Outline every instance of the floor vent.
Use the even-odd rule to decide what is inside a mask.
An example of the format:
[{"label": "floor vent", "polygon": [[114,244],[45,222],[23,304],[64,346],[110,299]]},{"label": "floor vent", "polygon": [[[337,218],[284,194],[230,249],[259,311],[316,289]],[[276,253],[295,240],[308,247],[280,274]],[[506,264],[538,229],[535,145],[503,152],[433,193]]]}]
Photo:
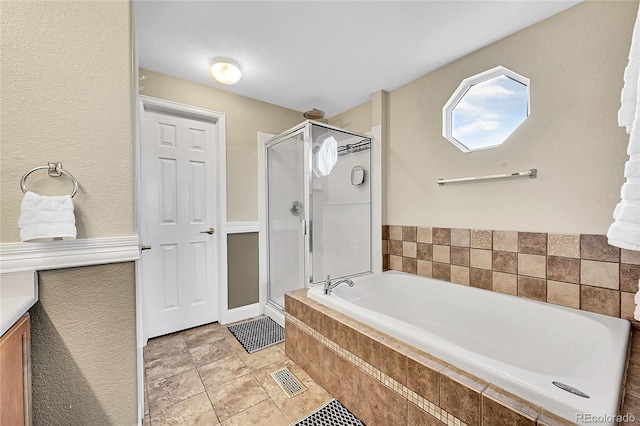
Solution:
[{"label": "floor vent", "polygon": [[289,398],[291,398],[303,392],[308,389],[286,368],[284,368],[271,373],[270,374],[272,377],[285,393]]}]

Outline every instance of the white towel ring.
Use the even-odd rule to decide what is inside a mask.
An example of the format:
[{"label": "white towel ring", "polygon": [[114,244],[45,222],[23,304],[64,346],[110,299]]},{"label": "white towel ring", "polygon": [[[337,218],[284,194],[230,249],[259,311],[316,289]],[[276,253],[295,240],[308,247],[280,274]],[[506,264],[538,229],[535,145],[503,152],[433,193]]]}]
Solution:
[{"label": "white towel ring", "polygon": [[58,162],[59,163],[48,163],[48,166],[42,166],[36,167],[25,173],[20,182],[20,186],[24,194],[27,192],[26,184],[26,180],[29,175],[34,172],[40,170],[48,170],[49,176],[55,177],[59,177],[65,175],[69,177],[73,181],[74,188],[70,196],[73,197],[76,195],[78,188],[78,183],[76,179],[68,172],[62,169],[62,163]]}]

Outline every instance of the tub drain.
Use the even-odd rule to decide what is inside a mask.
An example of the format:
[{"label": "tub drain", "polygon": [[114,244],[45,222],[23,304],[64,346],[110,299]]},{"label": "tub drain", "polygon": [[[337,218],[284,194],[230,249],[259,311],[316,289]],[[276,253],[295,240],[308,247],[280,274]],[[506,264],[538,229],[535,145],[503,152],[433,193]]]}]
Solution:
[{"label": "tub drain", "polygon": [[561,389],[565,391],[584,398],[591,398],[587,394],[573,387],[563,383],[554,381],[553,380],[552,384]]},{"label": "tub drain", "polygon": [[271,373],[270,374],[272,377],[289,398],[299,394],[307,389],[287,368],[284,368]]}]

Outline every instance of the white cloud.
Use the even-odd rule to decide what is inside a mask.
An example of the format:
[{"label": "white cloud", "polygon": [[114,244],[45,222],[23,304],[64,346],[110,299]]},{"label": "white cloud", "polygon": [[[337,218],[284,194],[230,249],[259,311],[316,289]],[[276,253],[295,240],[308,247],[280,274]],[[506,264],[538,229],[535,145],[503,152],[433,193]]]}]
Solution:
[{"label": "white cloud", "polygon": [[454,137],[458,138],[459,136],[463,136],[475,134],[479,132],[487,132],[495,130],[500,127],[500,122],[493,120],[478,120],[463,126],[454,129]]}]

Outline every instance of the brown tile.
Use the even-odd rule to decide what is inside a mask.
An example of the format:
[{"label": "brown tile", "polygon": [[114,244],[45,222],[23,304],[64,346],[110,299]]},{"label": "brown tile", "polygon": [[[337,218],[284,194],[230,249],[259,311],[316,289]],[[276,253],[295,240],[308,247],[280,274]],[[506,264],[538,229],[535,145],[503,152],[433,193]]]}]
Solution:
[{"label": "brown tile", "polygon": [[522,232],[518,232],[518,252],[520,253],[536,255],[547,255],[547,233]]},{"label": "brown tile", "polygon": [[441,263],[450,263],[450,246],[446,245],[437,245],[433,244],[433,261]]},{"label": "brown tile", "polygon": [[440,279],[440,280],[449,281],[451,272],[450,269],[451,264],[439,263],[434,262],[432,266],[433,272],[433,278]]},{"label": "brown tile", "polygon": [[357,355],[363,360],[376,368],[379,368],[380,346],[380,341],[379,343],[380,336],[375,336],[373,332],[363,332],[361,331],[357,333]]},{"label": "brown tile", "polygon": [[546,301],[546,280],[544,279],[530,277],[518,275],[518,296],[523,297],[534,300],[541,301]]},{"label": "brown tile", "polygon": [[187,349],[187,346],[183,336],[179,333],[172,334],[152,339],[149,340],[143,351],[144,353],[144,359],[145,363],[163,358],[167,355],[182,352]]},{"label": "brown tile", "polygon": [[493,291],[511,295],[517,295],[517,275],[498,272],[493,272]]},{"label": "brown tile", "polygon": [[381,245],[382,249],[382,254],[384,255],[389,254],[389,241],[387,240],[383,240]]},{"label": "brown tile", "polygon": [[302,348],[301,335],[302,331],[296,326],[286,317],[285,320],[285,354],[294,361],[302,359]]},{"label": "brown tile", "polygon": [[631,264],[640,265],[640,251],[634,251],[625,249],[621,249],[621,262],[624,263]]},{"label": "brown tile", "polygon": [[450,255],[451,259],[451,264],[461,266],[469,266],[470,258],[470,249],[463,247],[451,247]]},{"label": "brown tile", "polygon": [[207,344],[190,349],[189,350],[193,359],[193,361],[196,366],[200,366],[206,364],[222,359],[234,354],[235,352],[226,340],[220,340],[211,344]]},{"label": "brown tile", "polygon": [[198,372],[206,388],[213,388],[227,383],[247,374],[251,374],[251,371],[240,358],[239,356],[235,354],[226,358],[198,367]]},{"label": "brown tile", "polygon": [[492,269],[495,271],[508,273],[513,274],[517,274],[517,253],[513,252],[499,251],[492,251]]},{"label": "brown tile", "polygon": [[433,236],[432,241],[433,239],[433,244],[444,245],[450,245],[451,241],[451,228],[432,228]]},{"label": "brown tile", "polygon": [[417,243],[417,258],[421,260],[433,261],[433,248],[432,244],[422,243]]},{"label": "brown tile", "polygon": [[186,330],[181,333],[188,347],[191,348],[212,343],[216,341],[224,339],[224,327],[218,323],[214,323]]},{"label": "brown tile", "polygon": [[451,229],[451,246],[462,247],[470,247],[470,229]]},{"label": "brown tile", "polygon": [[407,400],[368,375],[362,371],[358,371],[358,404],[356,409],[351,411],[366,424],[373,425],[405,425],[407,421]]},{"label": "brown tile", "polygon": [[407,426],[446,426],[446,423],[444,423],[434,417],[414,404],[410,402],[408,404],[408,413]]},{"label": "brown tile", "polygon": [[348,324],[328,315],[324,317],[322,330],[322,334],[331,340],[352,353],[357,353],[357,336],[358,332]]},{"label": "brown tile", "polygon": [[550,280],[547,283],[547,302],[577,309],[580,309],[580,285]]},{"label": "brown tile", "polygon": [[481,393],[488,384],[487,382],[472,376],[452,366],[441,371],[440,376],[440,407],[469,425],[480,425],[480,403]]},{"label": "brown tile", "polygon": [[609,245],[606,235],[598,235],[582,234],[580,243],[581,249],[581,258],[589,260],[613,262],[620,262],[620,249],[616,247]]},{"label": "brown tile", "polygon": [[358,369],[352,364],[328,348],[325,348],[324,361],[324,388],[330,394],[341,402],[346,407],[352,411],[354,407],[358,404]]},{"label": "brown tile", "polygon": [[492,266],[492,251],[488,250],[478,249],[472,248],[470,252],[470,266],[473,268],[491,270]]},{"label": "brown tile", "polygon": [[269,396],[254,376],[251,374],[246,375],[224,385],[214,388],[207,389],[207,393],[215,411],[221,421],[225,420],[269,398]]},{"label": "brown tile", "polygon": [[402,241],[402,226],[392,225],[390,226],[389,227],[389,239],[392,240],[398,240]]},{"label": "brown tile", "polygon": [[416,351],[408,353],[407,362],[407,382],[406,386],[424,398],[436,405],[440,405],[440,373],[446,366],[445,364],[433,357],[423,352]]},{"label": "brown tile", "polygon": [[179,402],[186,400],[205,391],[204,387],[196,370],[192,369],[183,373],[178,374],[168,378],[164,378],[156,381],[148,383],[149,408],[151,415]]},{"label": "brown tile", "polygon": [[382,236],[382,240],[389,240],[390,238],[389,225],[382,225],[382,230],[381,234]]},{"label": "brown tile", "polygon": [[402,256],[389,255],[389,268],[392,270],[398,271],[402,271]]},{"label": "brown tile", "polygon": [[508,252],[518,252],[518,235],[517,231],[493,231],[493,250]]},{"label": "brown tile", "polygon": [[451,282],[465,285],[469,285],[469,267],[460,266],[456,265],[451,265],[451,279],[450,277]]},{"label": "brown tile", "polygon": [[412,242],[416,242],[417,240],[417,228],[414,226],[402,226],[402,240],[405,241]]},{"label": "brown tile", "polygon": [[275,345],[251,354],[247,353],[245,350],[237,353],[246,366],[253,371],[258,370],[272,363],[286,358],[286,354],[280,345]]},{"label": "brown tile", "polygon": [[389,264],[389,255],[383,255],[382,260],[382,267],[383,271],[386,271],[390,269]]},{"label": "brown tile", "polygon": [[518,256],[518,275],[541,278],[546,278],[546,257],[544,256],[519,253]]},{"label": "brown tile", "polygon": [[[303,331],[298,329],[298,335],[297,342],[299,342],[298,346],[295,350],[291,350],[288,345],[284,345],[287,351],[286,354],[303,369],[314,380],[321,385],[323,384],[323,345],[308,334]],[[287,332],[286,327],[284,332]]]},{"label": "brown tile", "polygon": [[204,392],[169,407],[152,415],[153,426],[195,425],[209,425],[214,426],[219,424],[217,417],[210,402],[206,392]]},{"label": "brown tile", "polygon": [[403,250],[403,242],[398,240],[389,240],[389,254],[391,255],[402,256]]},{"label": "brown tile", "polygon": [[581,284],[618,290],[620,285],[620,269],[619,264],[615,263],[586,260],[581,260]]},{"label": "brown tile", "polygon": [[413,242],[408,242],[404,241],[402,245],[403,246],[402,253],[403,257],[407,257],[416,258],[417,256],[417,243]]},{"label": "brown tile", "polygon": [[576,258],[580,258],[580,235],[576,234],[548,234],[548,255],[553,256]]},{"label": "brown tile", "polygon": [[633,292],[638,292],[638,283],[640,279],[640,265],[624,264],[620,264],[620,291]]},{"label": "brown tile", "polygon": [[631,293],[621,292],[621,318],[632,320],[634,319],[634,312],[636,307],[634,299],[636,293]]},{"label": "brown tile", "polygon": [[380,359],[385,361],[380,364],[380,370],[397,381],[406,386],[407,378],[407,361],[406,348],[393,339],[385,338],[380,343]]},{"label": "brown tile", "polygon": [[417,260],[417,274],[422,276],[429,277],[433,277],[433,262],[429,261],[421,260]]},{"label": "brown tile", "polygon": [[417,259],[413,258],[403,257],[402,260],[402,272],[404,272],[412,274],[417,274]]},{"label": "brown tile", "polygon": [[490,290],[492,289],[492,271],[483,269],[470,268],[469,279],[469,285],[475,287]]},{"label": "brown tile", "polygon": [[169,353],[163,357],[154,358],[149,361],[145,360],[145,370],[148,381],[152,382],[162,378],[170,377],[172,376],[196,368],[190,353],[186,350],[182,350],[181,352]]},{"label": "brown tile", "polygon": [[528,402],[493,385],[489,385],[482,394],[482,424],[489,425],[526,425],[535,426],[537,418],[541,408]]},{"label": "brown tile", "polygon": [[552,280],[571,283],[580,283],[580,260],[578,259],[565,258],[561,257],[547,256],[547,279]]},{"label": "brown tile", "polygon": [[[640,419],[640,397],[630,395],[626,395],[622,406],[621,413],[632,414],[636,419]],[[627,421],[621,423],[621,426],[629,426],[633,425],[637,426],[637,421],[633,422],[625,422]]]},{"label": "brown tile", "polygon": [[488,230],[471,230],[471,247],[474,248],[485,249],[492,250],[492,231]]},{"label": "brown tile", "polygon": [[620,317],[620,293],[619,291],[602,288],[586,286],[584,284],[581,288],[581,309],[593,312],[616,317]]},{"label": "brown tile", "polygon": [[272,400],[267,399],[225,420],[220,424],[223,426],[239,426],[254,425],[287,426],[290,422],[284,415]]},{"label": "brown tile", "polygon": [[300,318],[301,314],[301,303],[298,299],[294,298],[287,294],[284,295],[285,305],[285,312],[288,313],[294,317]]},{"label": "brown tile", "polygon": [[575,426],[575,423],[560,417],[543,409],[539,415],[537,422],[537,425],[542,426]]},{"label": "brown tile", "polygon": [[318,303],[306,298],[301,303],[301,310],[299,319],[312,328],[317,331],[321,331],[322,325],[323,314],[317,309],[310,305]]},{"label": "brown tile", "polygon": [[432,242],[432,228],[428,227],[418,227],[417,230],[417,242],[422,243],[427,243],[431,244]]}]

